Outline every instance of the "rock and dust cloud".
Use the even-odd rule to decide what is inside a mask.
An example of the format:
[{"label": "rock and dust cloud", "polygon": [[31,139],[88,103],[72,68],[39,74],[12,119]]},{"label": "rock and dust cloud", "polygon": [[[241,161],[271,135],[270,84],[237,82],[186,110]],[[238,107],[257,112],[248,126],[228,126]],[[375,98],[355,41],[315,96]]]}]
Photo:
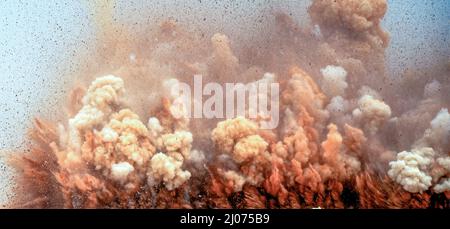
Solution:
[{"label": "rock and dust cloud", "polygon": [[[95,54],[86,58],[91,63],[79,71],[66,104],[65,121],[59,123],[37,118],[30,136],[34,143],[27,152],[11,159],[17,171],[16,181],[21,190],[10,207],[31,208],[414,208],[449,208],[450,188],[450,60],[436,60],[436,66],[427,70],[429,77],[421,77],[422,69],[411,69],[398,76],[390,75],[386,68],[385,52],[389,44],[389,33],[382,28],[381,21],[388,8],[386,0],[313,0],[307,10],[310,21],[301,25],[288,14],[276,10],[265,16],[269,20],[263,34],[245,43],[236,42],[221,31],[202,32],[193,25],[183,25],[170,18],[159,23],[148,22],[150,29],[134,34],[129,28],[112,20],[113,2],[92,6],[96,16],[97,27]],[[194,75],[202,75],[204,83],[252,83],[268,80],[279,84],[279,125],[273,129],[261,128],[261,120],[268,117],[193,118],[186,114],[186,104],[177,104],[180,94],[173,92],[172,87],[182,83],[193,85]]]}]

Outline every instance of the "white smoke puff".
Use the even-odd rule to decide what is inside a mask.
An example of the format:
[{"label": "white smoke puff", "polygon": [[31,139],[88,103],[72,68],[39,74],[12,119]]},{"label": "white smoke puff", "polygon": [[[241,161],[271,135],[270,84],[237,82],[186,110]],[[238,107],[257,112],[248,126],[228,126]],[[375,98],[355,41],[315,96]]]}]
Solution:
[{"label": "white smoke puff", "polygon": [[75,152],[69,152],[67,157],[71,157],[76,160],[77,156],[76,154],[80,151],[81,141],[81,132],[86,129],[90,129],[96,125],[103,123],[106,116],[108,116],[112,111],[111,106],[118,103],[119,96],[124,90],[124,83],[121,78],[111,75],[107,75],[96,79],[92,82],[86,94],[82,100],[83,106],[77,114],[73,118],[69,119],[69,142],[71,149]]},{"label": "white smoke puff", "polygon": [[436,160],[440,166],[441,166],[446,170],[449,172],[450,172],[450,158],[448,155],[447,157],[443,157],[439,158]]},{"label": "white smoke puff", "polygon": [[361,110],[357,108],[358,109],[354,109],[352,112],[352,116],[357,119],[361,119],[362,117],[362,112]]},{"label": "white smoke puff", "polygon": [[[436,182],[438,182],[441,178],[445,180],[445,179],[449,179],[443,177],[448,177],[450,174],[450,157],[448,156],[445,157],[440,157],[436,159],[437,165],[434,166],[431,171],[431,176],[433,177],[433,181]],[[440,184],[436,185],[437,186]]]},{"label": "white smoke puff", "polygon": [[121,163],[112,164],[111,167],[111,175],[112,179],[121,183],[125,183],[127,178],[130,173],[134,171],[134,168],[130,163],[126,162],[119,162]]},{"label": "white smoke puff", "polygon": [[424,136],[420,141],[419,139],[419,144],[426,144],[437,148],[444,146],[444,147],[449,143],[450,133],[450,114],[449,114],[447,109],[441,109],[436,116],[431,122],[431,127],[425,131]]},{"label": "white smoke puff", "polygon": [[148,136],[148,131],[145,125],[140,121],[139,116],[132,111],[128,109],[123,109],[118,112],[113,114],[109,123],[108,126],[121,135],[119,138],[121,142],[126,145],[131,143],[130,141],[136,142],[135,137],[130,136],[130,134],[137,136]]},{"label": "white smoke puff", "polygon": [[193,141],[193,137],[191,132],[185,131],[176,131],[173,133],[162,135],[162,140],[164,148],[169,152],[178,152],[182,154],[184,158],[188,158],[191,149],[191,145]]},{"label": "white smoke puff", "polygon": [[440,93],[441,88],[441,84],[436,80],[433,80],[433,81],[427,84],[426,85],[424,89],[424,97],[431,97],[436,95]]},{"label": "white smoke puff", "polygon": [[163,182],[165,186],[169,191],[177,188],[187,181],[191,177],[191,173],[189,171],[185,171],[181,169],[182,165],[182,161],[175,160],[175,159],[162,153],[156,153],[152,158],[150,164],[150,171],[147,173],[149,185],[155,185],[161,182]]},{"label": "white smoke puff", "polygon": [[450,178],[445,179],[440,183],[434,186],[433,189],[436,193],[441,193],[446,191],[450,191]]},{"label": "white smoke puff", "polygon": [[322,85],[322,90],[327,96],[332,97],[340,95],[344,95],[345,90],[348,86],[347,82],[346,81],[347,73],[345,69],[339,66],[337,66],[329,65],[324,68],[320,69],[321,72],[323,76]]},{"label": "white smoke puff", "polygon": [[[450,157],[438,157],[433,164],[429,165],[434,158],[430,152],[425,160],[422,158],[424,154],[422,149],[430,149],[438,154],[446,153],[445,145],[448,144],[448,140],[450,135],[450,116],[447,109],[441,109],[436,116],[430,123],[430,127],[425,132],[422,138],[415,142],[411,154],[416,154],[417,160],[421,163],[422,167],[420,167],[423,173],[430,173],[426,175],[432,178],[432,182],[438,182],[442,177],[447,175],[450,171]],[[435,185],[433,189],[437,192],[441,192],[449,190],[449,182],[445,178],[443,182]],[[395,162],[390,162],[391,170],[393,169],[392,165],[402,165],[397,161]],[[418,171],[416,170],[409,169],[410,173]],[[415,190],[413,187],[409,190],[404,187],[406,191]],[[418,161],[416,167],[420,165]],[[432,166],[432,168],[427,168]],[[401,183],[397,180],[398,183]]]},{"label": "white smoke puff", "polygon": [[[81,148],[81,158],[88,163],[92,163],[96,170],[100,170],[104,175],[109,174],[116,180],[124,183],[127,175],[127,171],[134,171],[133,165],[140,168],[148,163],[155,150],[153,145],[147,140],[148,132],[145,125],[139,120],[139,116],[128,109],[123,109],[118,112],[111,115],[109,123],[103,127],[100,132],[94,130],[93,141],[86,139]],[[136,175],[143,178],[145,173],[141,168]],[[116,161],[123,161],[116,165]],[[113,141],[115,144],[108,144]]]},{"label": "white smoke puff", "polygon": [[79,151],[79,146],[81,143],[81,138],[80,133],[83,129],[87,129],[93,126],[102,122],[104,118],[105,114],[100,110],[94,107],[88,106],[84,106],[77,114],[73,119],[69,119],[69,133],[70,145],[75,151]]},{"label": "white smoke puff", "polygon": [[223,152],[231,154],[233,150],[234,146],[238,140],[249,135],[253,135],[257,133],[258,127],[256,123],[243,117],[239,116],[239,117],[233,119],[229,119],[219,122],[216,127],[212,132],[211,138],[215,144],[218,149]]},{"label": "white smoke puff", "polygon": [[364,95],[359,99],[358,104],[358,108],[353,111],[353,116],[358,119],[362,119],[361,121],[365,122],[365,126],[367,127],[372,134],[377,132],[378,128],[386,121],[388,120],[391,115],[391,110],[389,106],[382,101],[376,99],[370,95]]},{"label": "white smoke puff", "polygon": [[117,141],[118,137],[118,133],[113,130],[113,129],[107,126],[101,130],[102,141],[103,140],[105,142],[113,142]]},{"label": "white smoke puff", "polygon": [[447,109],[441,109],[434,119],[431,122],[431,128],[435,130],[439,130],[445,136],[447,136],[450,132],[450,114],[449,114]]},{"label": "white smoke puff", "polygon": [[246,179],[241,175],[234,171],[230,170],[225,172],[224,171],[223,175],[227,181],[232,183],[233,190],[236,192],[242,191],[242,188],[245,183]]},{"label": "white smoke puff", "polygon": [[264,139],[258,135],[250,135],[238,141],[234,148],[233,154],[233,158],[236,162],[240,163],[251,160],[260,154],[262,154],[266,149],[268,145],[268,143],[264,141]]},{"label": "white smoke puff", "polygon": [[99,109],[107,107],[113,102],[118,101],[118,92],[123,92],[124,88],[124,83],[122,79],[118,77],[111,75],[101,77],[97,78],[93,81],[88,89],[87,94],[83,97],[82,101],[83,105],[90,105]]},{"label": "white smoke puff", "polygon": [[331,113],[329,114],[344,113],[347,111],[349,105],[347,101],[343,98],[340,96],[335,96],[337,97],[333,97],[330,102],[327,106],[326,109]]},{"label": "white smoke puff", "polygon": [[163,130],[163,127],[161,125],[159,120],[155,117],[150,117],[147,124],[150,136],[154,139],[155,139],[160,135]]},{"label": "white smoke puff", "polygon": [[414,193],[421,192],[427,190],[431,185],[432,177],[427,174],[433,161],[434,152],[432,148],[426,147],[424,148],[413,149],[412,152],[403,151],[397,154],[397,160],[389,163],[390,167],[388,174],[391,179],[403,186],[406,191]]},{"label": "white smoke puff", "polygon": [[102,121],[105,113],[110,112],[110,106],[118,102],[118,95],[124,90],[123,87],[124,86],[123,81],[121,78],[110,75],[101,77],[93,81],[88,90],[86,95],[83,97],[82,102],[84,106],[81,109],[75,117],[69,120],[70,126],[78,129],[79,130],[83,129],[87,129],[97,124]]}]

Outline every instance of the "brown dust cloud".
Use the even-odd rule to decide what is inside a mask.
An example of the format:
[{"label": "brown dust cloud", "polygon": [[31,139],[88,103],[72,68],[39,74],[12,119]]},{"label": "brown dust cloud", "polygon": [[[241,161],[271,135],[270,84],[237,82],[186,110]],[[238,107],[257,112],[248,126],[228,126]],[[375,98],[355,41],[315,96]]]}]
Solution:
[{"label": "brown dust cloud", "polygon": [[[174,18],[167,18],[161,22],[144,24],[141,33],[135,33],[128,27],[113,20],[115,2],[109,1],[89,5],[96,23],[94,54],[84,57],[89,63],[74,73],[74,86],[64,99],[66,107],[58,110],[64,118],[61,123],[37,117],[30,136],[34,141],[29,150],[10,159],[16,170],[15,180],[18,190],[10,206],[17,208],[308,208],[448,208],[450,195],[450,74],[450,60],[436,60],[434,65],[426,69],[410,69],[392,77],[387,69],[385,52],[390,42],[389,32],[382,28],[381,22],[388,8],[386,0],[312,0],[307,9],[308,23],[300,24],[288,14],[275,10],[265,16],[269,22],[264,28],[263,34],[245,42],[235,41],[220,31],[203,31],[192,24],[184,25]],[[280,84],[279,125],[274,129],[263,129],[260,125],[261,117],[253,119],[240,116],[228,119],[199,119],[176,115],[172,105],[177,96],[167,90],[172,85],[181,82],[193,85],[193,75],[203,75],[203,82],[225,83],[270,81]]]}]

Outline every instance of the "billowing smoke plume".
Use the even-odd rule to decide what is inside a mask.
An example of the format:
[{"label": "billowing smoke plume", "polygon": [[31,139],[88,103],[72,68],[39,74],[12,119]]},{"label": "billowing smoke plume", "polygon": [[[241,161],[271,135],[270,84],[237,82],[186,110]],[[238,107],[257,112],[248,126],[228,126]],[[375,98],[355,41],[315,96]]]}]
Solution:
[{"label": "billowing smoke plume", "polygon": [[[312,25],[300,26],[288,15],[281,13],[264,16],[273,18],[273,24],[267,26],[266,34],[236,49],[232,39],[225,34],[217,33],[205,36],[178,25],[172,20],[164,21],[155,32],[135,37],[119,26],[104,26],[93,70],[87,77],[96,76],[86,91],[83,84],[76,88],[69,99],[69,113],[65,123],[53,123],[37,119],[33,135],[35,144],[28,154],[16,160],[20,173],[18,180],[25,190],[12,205],[20,207],[115,208],[406,208],[449,207],[450,189],[450,163],[449,66],[441,66],[433,71],[437,77],[428,80],[402,81],[388,74],[385,68],[384,52],[389,43],[388,33],[381,28],[380,22],[387,10],[386,0],[314,0],[309,8]],[[192,84],[194,74],[201,74],[206,82],[231,82],[254,83],[263,80],[280,83],[280,122],[277,128],[268,130],[261,127],[261,118],[238,117],[226,119],[189,119],[186,104],[179,103],[181,95],[170,90],[181,83]],[[405,72],[406,79],[415,79],[415,73]],[[192,105],[199,102],[192,98]]]}]

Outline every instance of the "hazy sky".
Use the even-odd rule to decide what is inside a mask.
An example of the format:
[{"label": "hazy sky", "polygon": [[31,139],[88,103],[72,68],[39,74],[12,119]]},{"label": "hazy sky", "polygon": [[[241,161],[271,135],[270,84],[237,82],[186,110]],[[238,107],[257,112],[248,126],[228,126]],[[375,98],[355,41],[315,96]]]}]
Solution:
[{"label": "hazy sky", "polygon": [[421,66],[425,66],[431,63],[434,58],[445,58],[450,59],[450,0],[389,0],[388,11],[383,22],[383,27],[391,33],[391,40],[389,48],[387,52],[387,63],[393,68],[395,67],[394,75],[398,72],[398,68],[403,69],[410,64]]}]

